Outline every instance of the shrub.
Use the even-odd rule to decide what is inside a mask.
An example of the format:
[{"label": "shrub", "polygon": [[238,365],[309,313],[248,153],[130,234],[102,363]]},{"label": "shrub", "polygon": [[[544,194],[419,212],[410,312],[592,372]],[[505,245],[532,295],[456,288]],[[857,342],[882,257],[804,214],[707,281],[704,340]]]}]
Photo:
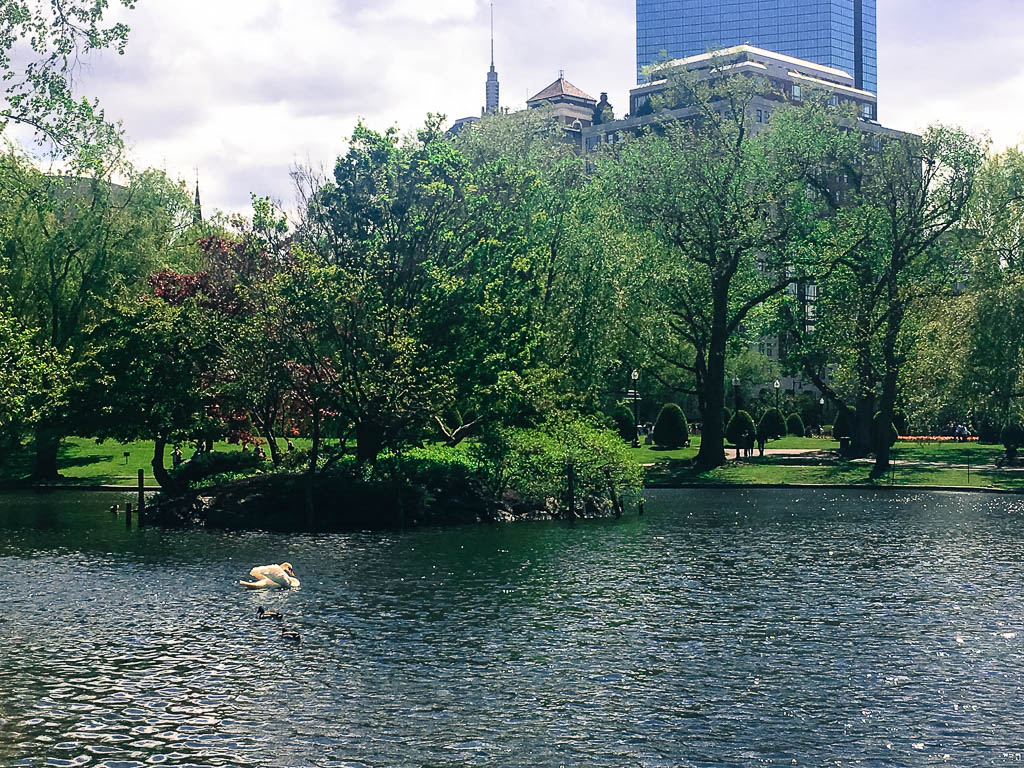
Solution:
[{"label": "shrub", "polygon": [[734,414],[732,410],[727,407],[723,407],[723,424],[727,426],[731,421]]},{"label": "shrub", "polygon": [[614,431],[596,427],[584,421],[557,421],[532,429],[500,429],[488,431],[468,449],[477,462],[479,474],[492,493],[499,497],[507,491],[512,491],[523,501],[542,505],[546,499],[563,499],[567,492],[567,467],[571,464],[575,471],[577,496],[581,499],[607,498],[609,480],[617,490],[640,490],[642,483],[643,469],[632,460],[628,449]]},{"label": "shrub", "polygon": [[876,451],[884,447],[892,447],[897,441],[899,436],[897,431],[893,424],[884,420],[880,412],[875,414],[873,421],[873,441]]},{"label": "shrub", "polygon": [[753,437],[756,432],[754,423],[752,418],[748,412],[743,410],[738,410],[730,421],[726,430],[726,439],[734,445],[742,445],[744,438],[748,436]]},{"label": "shrub", "polygon": [[613,417],[616,429],[623,440],[632,443],[636,435],[636,426],[634,413],[625,405],[619,405],[614,412]]},{"label": "shrub", "polygon": [[1018,422],[1005,425],[1002,429],[1000,437],[1000,441],[1009,453],[1015,453],[1024,443],[1024,425]]},{"label": "shrub", "polygon": [[197,455],[170,473],[174,480],[192,486],[202,483],[212,477],[222,475],[235,477],[255,474],[267,467],[267,463],[250,452],[205,452]]},{"label": "shrub", "polygon": [[833,436],[837,439],[841,437],[852,438],[855,420],[854,412],[845,405],[840,404],[833,427]]},{"label": "shrub", "polygon": [[791,413],[788,417],[786,423],[788,434],[793,436],[804,437],[806,433],[804,423],[800,415],[796,413]]},{"label": "shrub", "polygon": [[758,439],[766,441],[771,440],[778,439],[784,435],[786,430],[786,426],[784,422],[780,411],[774,408],[770,408],[764,414],[758,426],[757,433]]},{"label": "shrub", "polygon": [[663,406],[656,422],[654,430],[654,440],[657,445],[668,448],[679,448],[685,445],[689,437],[688,423],[681,408],[676,403],[668,403]]}]

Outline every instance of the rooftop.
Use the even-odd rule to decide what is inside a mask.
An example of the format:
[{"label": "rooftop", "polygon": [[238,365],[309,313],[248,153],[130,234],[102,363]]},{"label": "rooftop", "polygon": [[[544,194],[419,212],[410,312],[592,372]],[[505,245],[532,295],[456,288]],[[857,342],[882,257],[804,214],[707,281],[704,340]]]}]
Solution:
[{"label": "rooftop", "polygon": [[567,98],[579,100],[591,103],[593,105],[597,105],[597,100],[569,82],[563,77],[559,77],[557,80],[534,96],[527,100],[527,104],[544,101],[552,101]]}]

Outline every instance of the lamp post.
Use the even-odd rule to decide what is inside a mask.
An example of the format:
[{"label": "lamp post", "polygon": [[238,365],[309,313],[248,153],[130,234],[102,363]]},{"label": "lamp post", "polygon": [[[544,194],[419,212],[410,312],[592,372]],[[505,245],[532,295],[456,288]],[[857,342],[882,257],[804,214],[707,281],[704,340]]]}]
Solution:
[{"label": "lamp post", "polygon": [[782,385],[780,380],[776,379],[773,384],[776,394],[776,407],[777,413],[778,411],[781,417],[780,403],[780,393]]},{"label": "lamp post", "polygon": [[739,393],[740,381],[739,377],[734,376],[732,380],[734,391],[734,411],[738,412],[740,410],[739,397]]},{"label": "lamp post", "polygon": [[639,370],[633,370],[631,376],[633,387],[633,394],[634,430],[632,447],[637,448],[640,446],[638,432],[639,425],[638,416],[638,403],[639,397],[638,388]]},{"label": "lamp post", "polygon": [[823,428],[825,419],[824,415],[825,403],[826,402],[824,397],[821,397],[819,401],[820,409],[819,423],[819,427],[823,432]]}]

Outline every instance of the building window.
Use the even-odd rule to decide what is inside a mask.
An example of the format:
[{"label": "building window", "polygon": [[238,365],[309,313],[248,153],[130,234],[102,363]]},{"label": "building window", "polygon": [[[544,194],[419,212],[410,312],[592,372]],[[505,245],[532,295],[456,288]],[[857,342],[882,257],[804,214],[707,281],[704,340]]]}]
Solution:
[{"label": "building window", "polygon": [[802,101],[802,89],[800,85],[793,84],[792,89],[792,99],[795,101]]},{"label": "building window", "polygon": [[862,115],[864,119],[869,120],[873,119],[873,109],[872,105],[868,104],[864,104],[862,107]]},{"label": "building window", "polygon": [[764,122],[763,116],[764,114],[763,110],[758,109],[760,110],[757,110],[757,123],[760,123],[759,124]]},{"label": "building window", "polygon": [[838,96],[834,95],[832,95],[829,100],[829,105],[834,107],[838,106],[839,102],[839,100]]}]

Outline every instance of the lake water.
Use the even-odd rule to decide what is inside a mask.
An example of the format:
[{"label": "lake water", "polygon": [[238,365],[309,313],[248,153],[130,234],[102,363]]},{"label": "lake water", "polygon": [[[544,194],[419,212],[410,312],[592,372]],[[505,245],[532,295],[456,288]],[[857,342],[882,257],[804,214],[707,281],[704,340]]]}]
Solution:
[{"label": "lake water", "polygon": [[[131,530],[106,510],[118,498],[102,494],[0,496],[0,766],[500,766],[980,766],[1013,764],[1024,759],[1024,501],[1008,496],[767,491],[666,491],[651,493],[645,517],[574,524],[551,523],[331,536]],[[303,586],[289,593],[247,593],[236,584],[253,565],[291,560]],[[302,634],[299,646],[280,639],[280,624],[254,619],[258,605],[286,613],[285,626]]]}]

